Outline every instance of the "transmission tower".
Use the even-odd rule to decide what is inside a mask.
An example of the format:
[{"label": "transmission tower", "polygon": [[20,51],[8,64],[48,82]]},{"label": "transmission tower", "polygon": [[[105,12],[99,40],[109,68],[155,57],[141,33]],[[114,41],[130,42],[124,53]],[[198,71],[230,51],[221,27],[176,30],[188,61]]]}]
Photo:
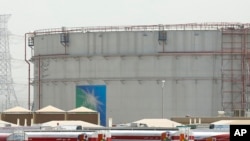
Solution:
[{"label": "transmission tower", "polygon": [[8,20],[10,17],[10,15],[0,15],[0,98],[1,96],[0,100],[2,109],[7,109],[11,107],[11,106],[15,106],[18,105],[18,101],[14,90],[13,83],[12,75],[11,70],[11,60],[9,46],[9,37],[7,25]]}]

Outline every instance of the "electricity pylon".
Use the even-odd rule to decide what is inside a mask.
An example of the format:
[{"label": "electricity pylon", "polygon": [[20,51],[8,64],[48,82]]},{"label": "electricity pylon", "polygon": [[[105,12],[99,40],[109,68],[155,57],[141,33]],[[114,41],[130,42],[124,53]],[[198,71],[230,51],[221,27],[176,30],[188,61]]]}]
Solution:
[{"label": "electricity pylon", "polygon": [[[18,101],[14,90],[13,83],[11,67],[11,59],[9,47],[9,36],[8,32],[7,23],[10,17],[10,15],[0,15],[0,96],[3,97],[5,96],[6,100],[4,101],[5,105],[4,103],[5,106],[1,105],[3,109],[4,108],[7,109],[11,107],[11,106],[15,106],[18,105]],[[3,105],[3,101],[1,101],[2,103]],[[2,100],[4,99],[2,98],[1,98]]]}]

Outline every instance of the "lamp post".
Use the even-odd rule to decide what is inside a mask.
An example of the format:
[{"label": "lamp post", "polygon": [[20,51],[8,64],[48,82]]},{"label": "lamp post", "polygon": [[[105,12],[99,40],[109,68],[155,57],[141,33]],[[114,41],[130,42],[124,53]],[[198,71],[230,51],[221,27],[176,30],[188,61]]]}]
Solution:
[{"label": "lamp post", "polygon": [[162,82],[162,87],[161,85],[162,89],[162,120],[164,116],[164,92],[165,80],[160,81]]},{"label": "lamp post", "polygon": [[247,78],[246,83],[247,85],[246,86],[245,99],[245,104],[246,102],[245,107],[245,116],[248,116],[246,112],[248,112],[249,108],[249,106],[248,102],[249,102],[248,100],[249,96],[248,92],[249,82],[249,65],[250,64],[246,63],[247,69]]}]

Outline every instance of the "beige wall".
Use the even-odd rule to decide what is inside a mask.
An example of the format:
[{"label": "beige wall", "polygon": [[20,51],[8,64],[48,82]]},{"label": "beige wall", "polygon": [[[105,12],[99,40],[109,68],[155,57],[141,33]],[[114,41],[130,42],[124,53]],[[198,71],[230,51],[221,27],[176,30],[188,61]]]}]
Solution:
[{"label": "beige wall", "polygon": [[34,114],[34,123],[39,124],[37,123],[41,123],[48,122],[54,120],[65,120],[65,113],[50,113],[52,114],[46,113],[44,113],[40,114],[42,113],[36,114],[38,113]]},{"label": "beige wall", "polygon": [[95,124],[98,124],[98,113],[94,113],[80,114],[77,113],[73,114],[67,114],[66,119],[67,120],[79,120]]},{"label": "beige wall", "polygon": [[26,118],[26,123],[29,127],[31,124],[31,119],[33,118],[33,114],[32,113],[28,114],[24,113],[26,114],[1,114],[1,120],[15,124],[17,124],[17,119],[19,119],[19,123],[20,125],[24,125],[25,124],[25,120]]},{"label": "beige wall", "polygon": [[79,120],[95,124],[99,124],[99,118],[98,113],[73,113],[67,114],[63,112],[61,113],[28,113],[30,114],[24,113],[11,113],[5,114],[7,113],[2,113],[0,117],[1,120],[15,124],[17,124],[17,119],[19,119],[19,124],[23,126],[25,123],[25,118],[27,123],[27,125],[30,126],[33,118],[33,123],[36,124],[47,122],[54,120]]}]

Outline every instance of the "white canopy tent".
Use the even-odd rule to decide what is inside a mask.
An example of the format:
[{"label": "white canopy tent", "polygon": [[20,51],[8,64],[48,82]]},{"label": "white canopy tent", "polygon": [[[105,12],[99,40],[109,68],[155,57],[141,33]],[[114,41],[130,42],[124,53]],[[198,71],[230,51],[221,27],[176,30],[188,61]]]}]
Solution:
[{"label": "white canopy tent", "polygon": [[159,127],[170,128],[174,128],[178,126],[183,126],[182,124],[174,121],[172,121],[168,119],[140,119],[142,120],[135,121],[130,124],[136,124],[140,126],[153,127]]},{"label": "white canopy tent", "polygon": [[31,113],[31,111],[22,107],[18,106],[11,108],[4,111],[2,112],[5,113]]},{"label": "white canopy tent", "polygon": [[55,129],[62,129],[64,128],[68,129],[72,129],[72,127],[81,126],[83,128],[89,128],[104,127],[99,125],[98,125],[82,121],[76,120],[56,120],[47,122],[41,124],[41,126],[46,127],[51,127]]},{"label": "white canopy tent", "polygon": [[92,112],[90,113],[94,112],[98,112],[91,109],[81,106],[82,107],[80,107],[67,111],[69,113],[75,113],[88,112]]},{"label": "white canopy tent", "polygon": [[19,126],[19,125],[8,122],[1,120],[0,121],[0,127],[15,127]]},{"label": "white canopy tent", "polygon": [[51,113],[49,112],[54,113],[61,112],[65,112],[65,111],[50,105],[49,105],[45,107],[36,111],[38,113]]}]

